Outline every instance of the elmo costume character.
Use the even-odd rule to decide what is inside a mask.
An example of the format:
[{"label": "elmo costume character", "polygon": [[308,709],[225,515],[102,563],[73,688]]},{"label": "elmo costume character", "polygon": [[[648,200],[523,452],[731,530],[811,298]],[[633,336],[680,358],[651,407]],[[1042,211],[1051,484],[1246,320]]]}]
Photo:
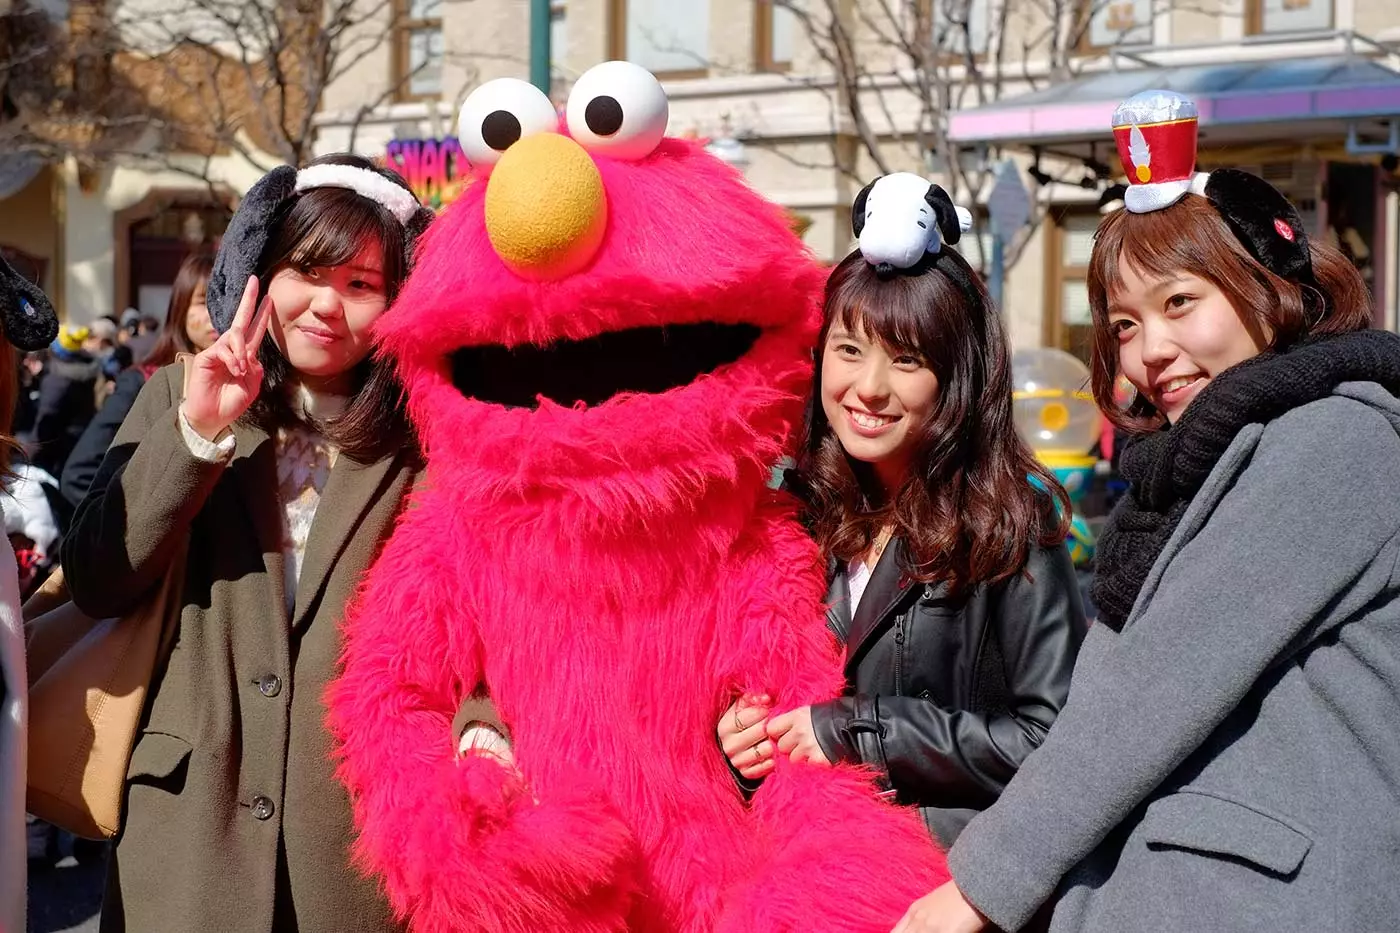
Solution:
[{"label": "elmo costume character", "polygon": [[[356,815],[358,863],[381,876],[394,906],[417,933],[456,931],[775,931],[887,933],[912,900],[947,878],[942,858],[915,814],[876,799],[868,774],[783,761],[746,803],[716,742],[715,722],[739,692],[767,693],[778,712],[840,694],[843,666],[820,605],[825,582],[817,551],[767,480],[801,413],[824,276],[776,209],[750,190],[738,174],[691,142],[663,138],[669,106],[658,81],[638,66],[610,61],[581,76],[561,117],[541,91],[511,78],[483,84],[464,104],[458,131],[479,178],[426,234],[415,270],[377,336],[398,364],[428,462],[428,483],[416,493],[347,617],[343,675],[330,693],[331,726]],[[516,769],[486,754],[459,755],[450,723],[462,702],[488,694],[510,734]]]}]

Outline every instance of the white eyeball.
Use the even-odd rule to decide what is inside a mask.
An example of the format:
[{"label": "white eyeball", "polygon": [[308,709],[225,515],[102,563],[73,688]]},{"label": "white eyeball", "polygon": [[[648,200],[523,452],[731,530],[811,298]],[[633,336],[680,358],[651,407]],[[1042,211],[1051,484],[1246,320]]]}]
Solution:
[{"label": "white eyeball", "polygon": [[595,66],[584,73],[575,84],[568,99],[566,114],[569,131],[573,138],[591,152],[625,160],[640,160],[652,152],[665,134],[669,116],[668,99],[658,80],[647,70],[630,62],[610,61]]},{"label": "white eyeball", "polygon": [[475,167],[492,167],[509,146],[524,137],[557,130],[557,113],[554,106],[543,92],[528,82],[513,78],[499,78],[487,82],[473,91],[463,103],[458,120],[459,143],[469,162]]}]

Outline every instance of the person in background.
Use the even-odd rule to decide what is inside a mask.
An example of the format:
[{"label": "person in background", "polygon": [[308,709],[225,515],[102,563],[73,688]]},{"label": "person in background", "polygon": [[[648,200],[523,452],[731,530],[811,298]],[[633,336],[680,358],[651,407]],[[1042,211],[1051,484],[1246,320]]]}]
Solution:
[{"label": "person in background", "polygon": [[[1064,492],[1019,439],[1012,420],[1010,353],[1000,314],[965,260],[949,246],[961,236],[958,216],[946,193],[916,176],[902,174],[881,177],[858,198],[852,212],[861,246],[838,265],[828,281],[804,446],[788,487],[803,501],[803,516],[830,563],[829,622],[845,649],[848,691],[841,698],[769,718],[766,698],[742,698],[722,715],[716,732],[733,769],[749,783],[770,773],[777,755],[825,766],[841,762],[871,767],[896,801],[917,806],[931,834],[944,847],[952,844],[972,816],[989,806],[1050,729],[1064,702],[1086,624],[1065,539],[1069,512]],[[866,220],[862,207],[881,207]]]},{"label": "person in background", "polygon": [[64,463],[96,410],[98,382],[102,377],[101,362],[86,348],[98,346],[87,327],[64,327],[49,348],[50,357],[44,373],[40,378],[30,462],[52,475],[60,475]]},{"label": "person in background", "polygon": [[[78,439],[63,467],[58,486],[64,498],[75,507],[86,495],[109,446],[148,378],[159,369],[174,362],[179,353],[193,354],[207,349],[217,338],[206,303],[207,282],[213,266],[213,257],[208,254],[192,254],[181,264],[174,281],[163,330],[142,361],[119,374],[113,391]],[[146,336],[137,333],[128,343],[128,348]],[[135,309],[128,309],[124,319]]]}]

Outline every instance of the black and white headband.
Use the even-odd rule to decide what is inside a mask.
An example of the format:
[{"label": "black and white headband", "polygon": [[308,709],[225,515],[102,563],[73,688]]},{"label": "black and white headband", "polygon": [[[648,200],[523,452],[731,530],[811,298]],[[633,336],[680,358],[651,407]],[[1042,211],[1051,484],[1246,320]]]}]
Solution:
[{"label": "black and white headband", "polygon": [[852,228],[863,256],[882,279],[901,273],[919,273],[933,266],[945,243],[954,246],[972,225],[972,216],[966,209],[956,206],[943,188],[916,174],[900,172],[879,177],[865,186],[857,196],[852,207]]},{"label": "black and white headband", "polygon": [[435,216],[430,209],[422,206],[410,191],[376,171],[352,165],[321,163],[298,170],[290,166],[279,166],[260,179],[243,198],[222,239],[206,289],[211,320],[222,334],[231,325],[248,279],[254,274],[268,242],[271,229],[285,203],[291,198],[312,189],[331,187],[347,189],[383,207],[405,227],[409,249]]}]

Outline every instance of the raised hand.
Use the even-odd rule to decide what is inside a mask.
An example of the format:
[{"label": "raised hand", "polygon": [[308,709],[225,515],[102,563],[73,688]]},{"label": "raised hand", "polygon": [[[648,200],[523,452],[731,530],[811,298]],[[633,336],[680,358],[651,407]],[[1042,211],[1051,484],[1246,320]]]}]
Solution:
[{"label": "raised hand", "polygon": [[258,279],[250,277],[231,326],[215,343],[195,356],[190,365],[181,411],[191,427],[201,436],[212,441],[242,415],[256,398],[261,387],[263,369],[258,359],[258,351],[268,327],[272,306],[268,296],[258,303]]}]

